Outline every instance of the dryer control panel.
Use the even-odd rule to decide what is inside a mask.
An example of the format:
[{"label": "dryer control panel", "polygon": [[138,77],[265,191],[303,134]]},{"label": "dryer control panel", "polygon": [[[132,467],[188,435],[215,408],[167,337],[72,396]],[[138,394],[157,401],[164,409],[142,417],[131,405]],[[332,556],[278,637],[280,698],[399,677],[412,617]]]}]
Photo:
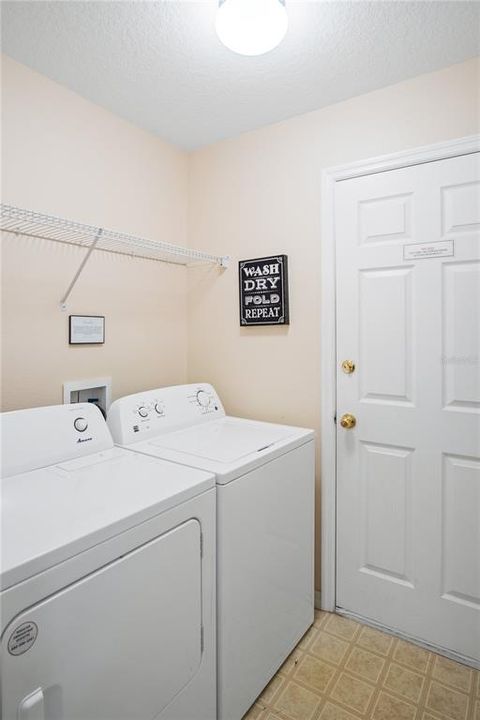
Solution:
[{"label": "dryer control panel", "polygon": [[201,423],[224,416],[225,412],[217,393],[211,385],[205,383],[166,387],[143,392],[121,398],[112,403],[106,419],[115,443],[125,445],[179,429]]},{"label": "dryer control panel", "polygon": [[2,437],[2,476],[5,477],[70,460],[105,450],[113,447],[113,441],[102,414],[96,405],[89,403],[74,403],[21,410],[3,413],[0,417],[0,430]]}]

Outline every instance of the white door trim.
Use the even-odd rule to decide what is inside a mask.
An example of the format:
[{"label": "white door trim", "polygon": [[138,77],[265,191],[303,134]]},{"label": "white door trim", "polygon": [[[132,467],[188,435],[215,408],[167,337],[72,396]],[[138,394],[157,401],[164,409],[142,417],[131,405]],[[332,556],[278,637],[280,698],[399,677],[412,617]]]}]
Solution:
[{"label": "white door trim", "polygon": [[321,386],[320,426],[321,472],[321,606],[323,610],[334,611],[336,606],[336,426],[334,421],[336,410],[336,296],[335,267],[336,261],[335,244],[334,204],[336,183],[343,180],[468,154],[480,151],[480,134],[461,138],[323,170],[322,176],[321,221],[321,268],[320,316],[321,324],[320,370]]}]

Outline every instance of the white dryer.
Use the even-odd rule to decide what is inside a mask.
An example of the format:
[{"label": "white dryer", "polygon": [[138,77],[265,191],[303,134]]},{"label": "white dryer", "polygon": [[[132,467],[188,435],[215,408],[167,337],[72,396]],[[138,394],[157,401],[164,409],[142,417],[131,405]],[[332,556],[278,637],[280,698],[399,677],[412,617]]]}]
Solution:
[{"label": "white dryer", "polygon": [[1,417],[3,475],[1,483],[2,511],[1,592],[2,720],[212,720],[216,712],[215,643],[215,482],[212,475],[116,448],[100,411],[90,404],[76,404],[5,413]]},{"label": "white dryer", "polygon": [[240,720],[314,620],[313,552],[314,538],[314,450],[313,431],[226,416],[219,397],[209,384],[163,388],[122,398],[112,404],[107,420],[115,442],[126,448],[215,473],[217,485],[217,618],[218,716],[220,720]]}]

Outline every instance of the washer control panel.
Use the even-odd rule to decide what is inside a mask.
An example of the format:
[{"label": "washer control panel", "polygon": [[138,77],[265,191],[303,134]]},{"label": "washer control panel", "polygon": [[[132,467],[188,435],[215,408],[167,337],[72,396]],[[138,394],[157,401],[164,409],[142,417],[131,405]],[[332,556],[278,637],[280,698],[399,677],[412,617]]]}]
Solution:
[{"label": "washer control panel", "polygon": [[226,415],[220,400],[212,385],[204,383],[188,385],[165,387],[121,398],[112,404],[108,413],[107,422],[115,442],[124,445],[128,445],[137,441],[213,419]]},{"label": "washer control panel", "polygon": [[158,392],[153,395],[149,393],[142,394],[142,398],[131,407],[131,421],[130,423],[133,434],[148,432],[155,426],[155,422],[164,420],[166,416],[165,402],[159,397]]}]

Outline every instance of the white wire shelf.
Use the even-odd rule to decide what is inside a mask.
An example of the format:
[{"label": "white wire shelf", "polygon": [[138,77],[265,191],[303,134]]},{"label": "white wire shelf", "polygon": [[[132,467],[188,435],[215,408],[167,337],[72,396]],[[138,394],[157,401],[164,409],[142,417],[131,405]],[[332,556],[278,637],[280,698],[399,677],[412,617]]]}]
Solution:
[{"label": "white wire shelf", "polygon": [[218,256],[190,248],[182,247],[162,241],[155,241],[95,226],[88,225],[49,215],[4,204],[0,204],[0,230],[6,232],[24,236],[38,238],[85,248],[87,252],[82,261],[77,272],[61,301],[61,306],[65,310],[65,304],[93,250],[103,251],[138,258],[188,266],[203,264],[213,264],[225,268],[229,265],[229,256]]},{"label": "white wire shelf", "polygon": [[183,265],[210,263],[226,267],[228,263],[227,258],[192,249],[179,246],[162,241],[154,241],[124,233],[84,224],[45,214],[1,204],[1,230],[21,235],[45,239],[88,248],[96,241],[94,249],[135,257]]}]

